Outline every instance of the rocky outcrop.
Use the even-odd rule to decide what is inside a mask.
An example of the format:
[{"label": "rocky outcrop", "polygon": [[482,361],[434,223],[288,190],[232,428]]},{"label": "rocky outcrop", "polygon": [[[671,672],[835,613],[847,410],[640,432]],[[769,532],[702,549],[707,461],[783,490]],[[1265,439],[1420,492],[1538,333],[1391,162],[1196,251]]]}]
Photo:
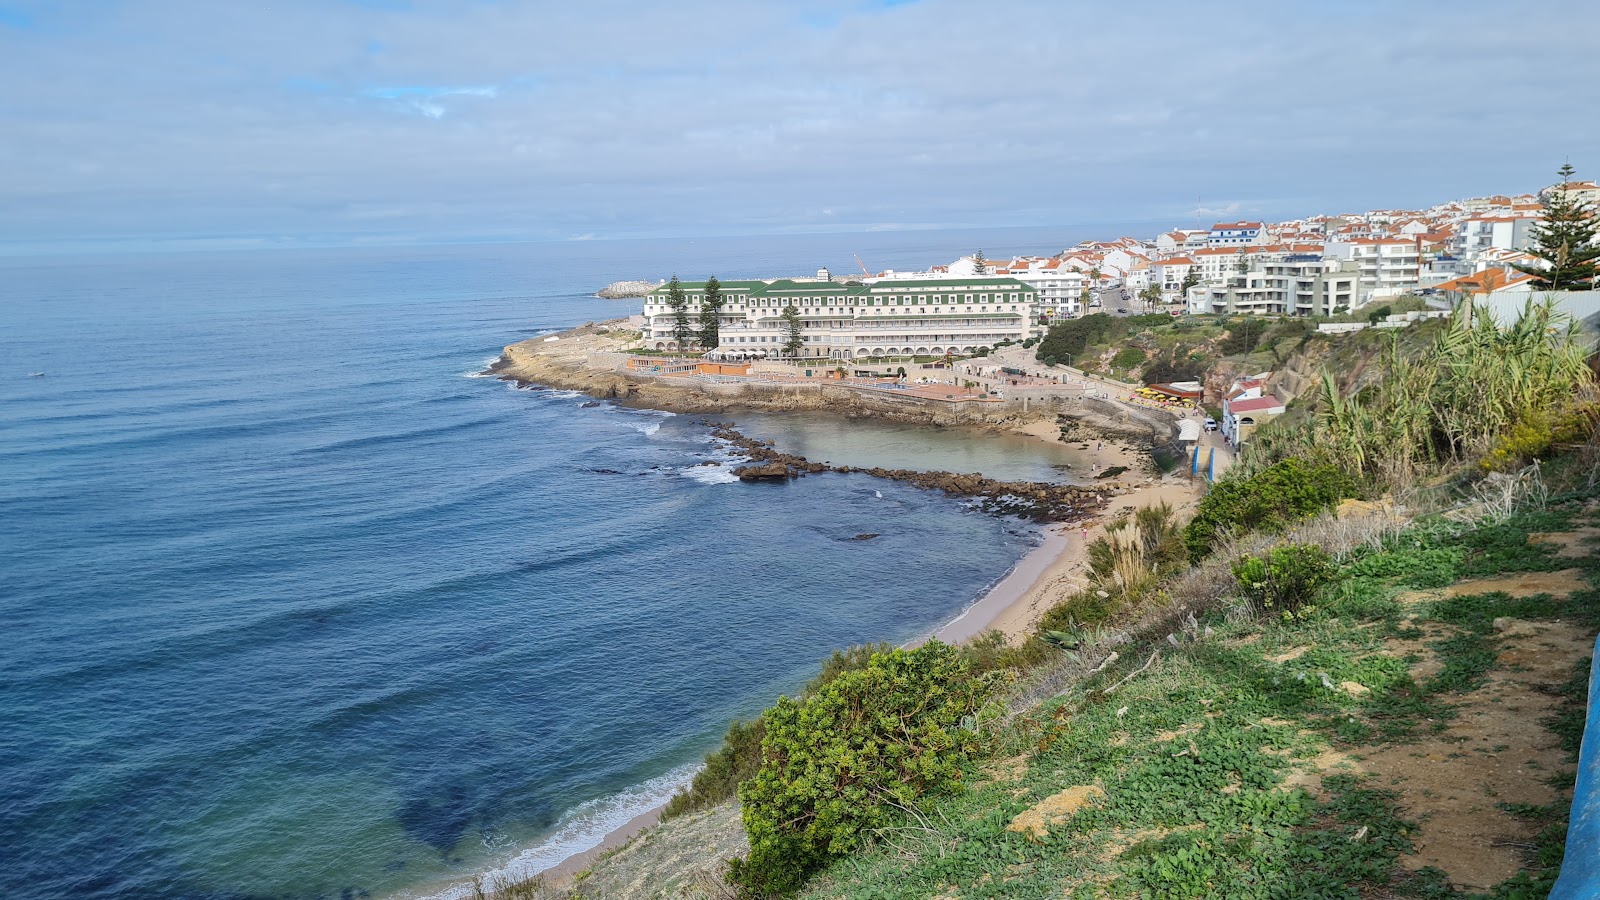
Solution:
[{"label": "rocky outcrop", "polygon": [[980,499],[986,511],[1026,518],[1039,522],[1076,522],[1087,518],[1103,508],[1111,495],[1110,490],[1046,482],[1007,482],[972,474],[842,466],[813,462],[802,457],[777,451],[770,442],[750,438],[725,423],[714,423],[713,435],[745,454],[750,462],[733,471],[743,481],[781,481],[824,472],[859,473],[907,483],[923,489],[938,489],[949,495]]},{"label": "rocky outcrop", "polygon": [[596,292],[595,296],[604,299],[614,299],[637,298],[646,296],[660,284],[647,281],[635,280],[631,281],[616,281]]},{"label": "rocky outcrop", "polygon": [[621,328],[623,320],[590,324],[559,334],[535,338],[507,346],[502,356],[487,371],[525,387],[577,390],[595,398],[615,400],[627,405],[679,413],[716,414],[739,411],[815,412],[850,418],[866,418],[911,424],[1014,430],[1029,423],[1066,416],[1098,433],[1116,433],[1148,441],[1151,446],[1164,446],[1176,437],[1176,420],[1164,412],[1096,398],[1064,397],[1032,400],[1025,409],[1017,403],[939,403],[868,393],[830,384],[709,384],[693,379],[659,379],[622,370],[626,348],[638,335]]}]

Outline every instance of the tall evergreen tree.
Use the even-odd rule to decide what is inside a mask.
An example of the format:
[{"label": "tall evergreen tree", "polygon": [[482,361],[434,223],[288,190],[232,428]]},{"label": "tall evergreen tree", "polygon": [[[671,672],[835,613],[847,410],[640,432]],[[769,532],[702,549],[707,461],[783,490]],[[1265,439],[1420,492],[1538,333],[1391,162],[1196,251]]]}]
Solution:
[{"label": "tall evergreen tree", "polygon": [[785,340],[783,347],[785,355],[791,357],[798,357],[803,349],[803,323],[798,308],[791,303],[782,312],[783,329]]},{"label": "tall evergreen tree", "polygon": [[721,290],[720,282],[715,275],[711,275],[705,285],[703,299],[700,306],[698,320],[699,327],[698,338],[700,346],[709,350],[717,348],[720,343],[720,315],[725,303]]},{"label": "tall evergreen tree", "polygon": [[673,337],[680,350],[687,349],[693,332],[688,311],[686,297],[678,277],[674,274],[668,284],[667,303],[673,314]]},{"label": "tall evergreen tree", "polygon": [[973,254],[974,266],[974,273],[981,276],[987,274],[987,267],[985,263],[984,251],[980,249]]},{"label": "tall evergreen tree", "polygon": [[1597,240],[1597,232],[1600,228],[1600,216],[1593,203],[1582,201],[1563,188],[1574,180],[1575,170],[1569,163],[1559,169],[1560,182],[1543,193],[1544,219],[1532,229],[1533,246],[1527,250],[1544,264],[1514,265],[1517,270],[1533,277],[1543,289],[1575,291],[1596,289],[1597,266],[1600,262],[1600,244]]}]

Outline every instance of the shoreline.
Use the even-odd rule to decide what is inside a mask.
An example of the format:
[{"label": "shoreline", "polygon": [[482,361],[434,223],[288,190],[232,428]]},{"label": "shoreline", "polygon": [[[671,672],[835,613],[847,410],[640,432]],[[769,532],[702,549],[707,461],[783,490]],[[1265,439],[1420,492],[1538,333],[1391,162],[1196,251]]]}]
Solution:
[{"label": "shoreline", "polygon": [[[1088,426],[1097,434],[1081,442],[1096,441],[1098,448],[1084,451],[1095,457],[1094,472],[1122,466],[1125,474],[1101,483],[1091,476],[1073,488],[1110,495],[1073,522],[1042,522],[1043,539],[960,612],[924,636],[906,644],[911,647],[933,638],[957,645],[996,628],[1014,645],[1027,638],[1051,606],[1080,587],[1086,574],[1087,545],[1102,533],[1105,520],[1121,512],[1164,500],[1180,509],[1198,499],[1202,489],[1185,476],[1148,476],[1145,468],[1155,462],[1149,451],[1126,445],[1127,436]],[[532,875],[549,886],[568,885],[602,856],[626,845],[644,831],[660,824],[665,801],[630,817],[625,823],[604,834],[596,844]],[[961,425],[978,430],[1002,430],[1053,443],[1061,441],[1059,429],[1054,418],[1018,422]],[[610,396],[609,401],[633,408],[662,408],[638,396]],[[865,472],[880,477],[892,477],[881,471],[814,465],[821,471]],[[484,374],[532,384],[502,371],[505,366],[493,365]],[[747,437],[738,448],[748,453],[752,442]],[[1137,486],[1123,482],[1130,477],[1145,480]],[[714,430],[727,427],[711,423]]]}]

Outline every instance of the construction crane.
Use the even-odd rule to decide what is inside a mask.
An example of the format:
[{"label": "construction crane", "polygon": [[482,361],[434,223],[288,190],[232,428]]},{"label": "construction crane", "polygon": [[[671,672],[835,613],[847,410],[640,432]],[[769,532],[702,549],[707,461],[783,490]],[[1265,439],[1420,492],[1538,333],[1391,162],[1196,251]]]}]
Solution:
[{"label": "construction crane", "polygon": [[872,273],[865,266],[858,255],[853,254],[855,260],[865,276],[871,277]]}]

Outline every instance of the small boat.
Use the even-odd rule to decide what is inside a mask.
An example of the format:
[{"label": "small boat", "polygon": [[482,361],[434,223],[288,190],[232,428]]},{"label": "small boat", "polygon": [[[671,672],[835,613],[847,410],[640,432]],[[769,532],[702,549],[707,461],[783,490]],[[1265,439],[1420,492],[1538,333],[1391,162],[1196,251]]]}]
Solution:
[{"label": "small boat", "polygon": [[37,372],[30,372],[28,377],[43,377],[46,373],[42,371]]}]

